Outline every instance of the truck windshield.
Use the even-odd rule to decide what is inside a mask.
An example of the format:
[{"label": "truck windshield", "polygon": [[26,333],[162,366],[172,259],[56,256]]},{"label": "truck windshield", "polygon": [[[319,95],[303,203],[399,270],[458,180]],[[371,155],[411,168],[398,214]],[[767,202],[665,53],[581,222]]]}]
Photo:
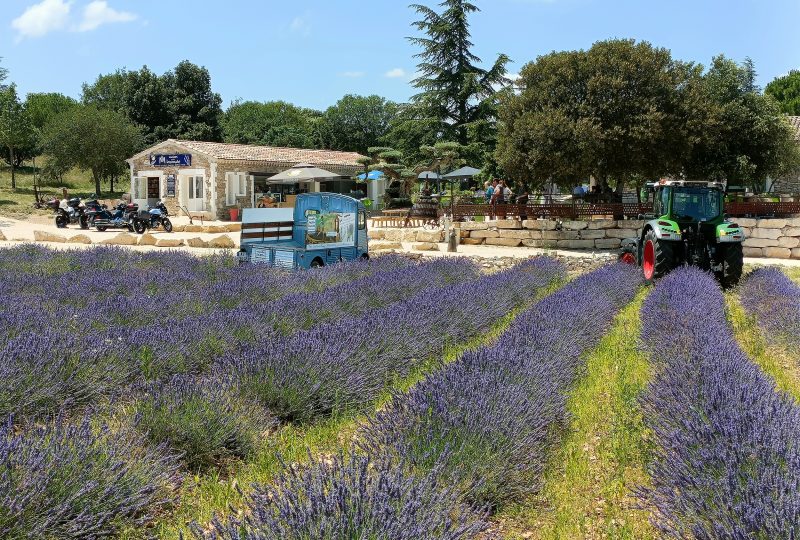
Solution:
[{"label": "truck windshield", "polygon": [[673,190],[672,213],[675,219],[682,220],[706,221],[714,219],[720,215],[720,195],[717,190],[702,188],[676,188]]}]

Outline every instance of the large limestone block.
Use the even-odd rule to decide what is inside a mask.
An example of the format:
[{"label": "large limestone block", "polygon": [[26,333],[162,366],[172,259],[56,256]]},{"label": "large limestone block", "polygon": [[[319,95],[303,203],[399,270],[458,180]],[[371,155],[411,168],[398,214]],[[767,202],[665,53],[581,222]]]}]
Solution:
[{"label": "large limestone block", "polygon": [[795,248],[800,247],[800,238],[796,237],[782,237],[778,239],[778,243],[779,247],[790,248]]},{"label": "large limestone block", "polygon": [[202,232],[206,233],[215,234],[219,234],[228,232],[225,225],[207,225],[203,227]]},{"label": "large limestone block", "polygon": [[580,239],[585,240],[594,240],[601,239],[605,238],[606,234],[605,235],[605,230],[580,230]]},{"label": "large limestone block", "polygon": [[542,238],[545,240],[577,240],[581,237],[579,231],[566,231],[563,230],[559,231],[542,231]]},{"label": "large limestone block", "polygon": [[386,231],[379,229],[372,229],[368,230],[368,238],[371,239],[377,240],[381,240],[385,239],[385,233]]},{"label": "large limestone block", "polygon": [[190,238],[186,240],[187,246],[194,248],[208,248],[208,242],[199,237],[193,237],[195,238]]},{"label": "large limestone block", "polygon": [[65,243],[67,238],[61,235],[46,231],[34,230],[34,240],[38,242],[44,242]]},{"label": "large limestone block", "polygon": [[595,246],[595,240],[561,240],[557,242],[557,247],[563,249],[593,249]]},{"label": "large limestone block", "polygon": [[557,222],[550,220],[524,220],[522,223],[524,228],[528,229],[537,230],[555,230],[557,226]]},{"label": "large limestone block", "polygon": [[523,241],[521,239],[509,238],[486,238],[485,244],[488,245],[504,246],[509,247],[519,247]]},{"label": "large limestone block", "polygon": [[403,229],[386,229],[382,232],[384,232],[383,239],[388,241],[401,242],[403,238]]},{"label": "large limestone block", "polygon": [[135,236],[127,233],[120,233],[115,236],[104,240],[100,242],[101,244],[116,245],[136,245],[139,239]]},{"label": "large limestone block", "polygon": [[462,238],[460,242],[461,244],[468,245],[481,245],[483,244],[485,239],[483,238],[475,238],[469,237],[471,238]]},{"label": "large limestone block", "polygon": [[92,240],[88,235],[84,234],[80,234],[70,237],[67,241],[68,243],[85,244],[92,244]]},{"label": "large limestone block", "polygon": [[602,238],[594,241],[596,249],[618,249],[621,245],[621,239],[611,238]]},{"label": "large limestone block", "polygon": [[640,229],[645,225],[646,221],[644,220],[623,220],[617,222],[617,227],[624,229]]},{"label": "large limestone block", "polygon": [[184,245],[183,239],[175,238],[158,238],[155,245],[158,247],[166,247],[171,248],[180,247]]},{"label": "large limestone block", "polygon": [[149,233],[146,233],[140,236],[138,241],[138,245],[150,245],[154,246],[157,244],[157,240],[155,236]]},{"label": "large limestone block", "polygon": [[495,230],[475,230],[470,233],[470,238],[497,238],[500,236],[499,231]]},{"label": "large limestone block", "polygon": [[638,231],[635,229],[629,229],[610,229],[606,230],[606,237],[611,238],[618,238],[622,239],[635,237],[638,236]]},{"label": "large limestone block", "polygon": [[224,226],[225,230],[228,232],[241,232],[242,225],[239,221],[234,223],[229,223]]},{"label": "large limestone block", "polygon": [[416,242],[424,242],[437,243],[443,241],[444,235],[444,231],[437,230],[431,231],[425,230],[421,230],[416,233]]},{"label": "large limestone block", "polygon": [[800,237],[800,227],[795,227],[791,226],[784,229],[783,230],[783,235],[786,236],[796,236]]},{"label": "large limestone block", "polygon": [[518,229],[522,228],[522,224],[519,220],[513,219],[506,219],[502,220],[496,220],[496,227],[499,229]]},{"label": "large limestone block", "polygon": [[743,253],[744,257],[754,257],[759,258],[763,257],[763,248],[751,247],[743,247]]},{"label": "large limestone block", "polygon": [[173,224],[173,227],[172,232],[185,232],[186,225],[179,225]]},{"label": "large limestone block", "polygon": [[208,243],[209,248],[235,248],[236,246],[235,242],[227,235],[223,235],[212,239]]},{"label": "large limestone block", "polygon": [[189,225],[185,225],[183,231],[184,232],[188,232],[199,233],[204,232],[204,227],[200,225],[191,224]]},{"label": "large limestone block", "polygon": [[785,228],[788,224],[786,219],[759,219],[756,227],[762,228],[781,229]]},{"label": "large limestone block", "polygon": [[757,226],[757,221],[759,220],[748,218],[735,218],[734,220],[739,226],[744,227],[752,228]]},{"label": "large limestone block", "polygon": [[[797,217],[793,218],[789,218],[786,220],[789,227],[800,227],[800,217]],[[737,220],[738,223],[741,220]]]},{"label": "large limestone block", "polygon": [[408,229],[402,229],[401,232],[401,241],[409,242],[413,242],[417,241],[417,236],[420,231]]},{"label": "large limestone block", "polygon": [[439,247],[437,243],[429,242],[420,242],[412,245],[412,249],[419,251],[439,251]]},{"label": "large limestone block", "polygon": [[524,230],[504,229],[499,230],[500,238],[524,239],[531,238],[533,232],[539,232],[537,231]]},{"label": "large limestone block", "polygon": [[764,248],[771,247],[778,247],[778,243],[777,240],[768,239],[750,238],[746,238],[743,244],[746,247]]},{"label": "large limestone block", "polygon": [[523,239],[522,241],[522,245],[526,247],[539,248],[545,247],[545,242],[540,239],[535,239],[531,238],[533,239]]},{"label": "large limestone block", "polygon": [[752,229],[749,236],[752,238],[756,238],[777,240],[779,238],[783,235],[782,229],[768,228],[757,227],[757,228]]},{"label": "large limestone block", "polygon": [[395,241],[373,241],[369,242],[369,246],[370,250],[381,250],[398,249],[402,249],[402,245],[401,242]]},{"label": "large limestone block", "polygon": [[587,229],[589,224],[585,221],[565,221],[562,225],[563,229],[570,230],[580,230]]},{"label": "large limestone block", "polygon": [[588,229],[591,230],[608,229],[616,227],[617,222],[613,220],[607,220],[593,220],[588,222]]},{"label": "large limestone block", "polygon": [[791,250],[791,258],[794,259],[800,259],[800,248],[795,248]]},{"label": "large limestone block", "polygon": [[768,258],[787,259],[791,258],[791,249],[778,247],[768,247],[764,249],[764,256]]},{"label": "large limestone block", "polygon": [[463,231],[485,230],[488,229],[488,222],[482,222],[470,221],[468,222],[458,222],[454,223],[454,226],[459,228]]}]

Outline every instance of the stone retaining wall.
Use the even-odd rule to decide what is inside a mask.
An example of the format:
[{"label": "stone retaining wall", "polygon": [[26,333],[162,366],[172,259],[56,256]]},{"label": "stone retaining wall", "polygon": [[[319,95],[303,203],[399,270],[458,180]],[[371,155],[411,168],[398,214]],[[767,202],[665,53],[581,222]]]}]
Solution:
[{"label": "stone retaining wall", "polygon": [[[620,220],[565,221],[560,223],[552,220],[498,220],[479,222],[463,222],[453,224],[459,230],[461,245],[494,245],[512,247],[529,247],[553,249],[614,250],[620,247],[622,239],[636,236],[646,221],[634,220]],[[734,219],[745,231],[744,256],[749,257],[763,257],[787,259],[800,259],[800,218],[782,219],[742,219]],[[444,232],[413,229],[373,229],[368,232],[371,239],[390,242],[418,242],[422,249],[434,249],[436,243],[444,241]]]}]

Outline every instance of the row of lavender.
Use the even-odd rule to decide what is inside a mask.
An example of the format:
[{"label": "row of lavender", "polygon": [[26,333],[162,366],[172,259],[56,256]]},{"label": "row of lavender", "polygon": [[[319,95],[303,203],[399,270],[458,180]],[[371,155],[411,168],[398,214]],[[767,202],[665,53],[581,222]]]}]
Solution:
[{"label": "row of lavender", "polygon": [[[738,346],[726,321],[723,294],[711,276],[695,269],[677,269],[661,281],[645,302],[642,312],[643,341],[657,367],[657,373],[643,399],[644,418],[654,437],[655,455],[649,470],[653,486],[640,492],[643,501],[653,509],[653,522],[666,538],[792,539],[800,536],[800,408],[786,396],[776,391],[773,381],[748,359]],[[769,273],[749,279],[744,291],[756,291]]]},{"label": "row of lavender", "polygon": [[628,265],[612,265],[579,278],[543,300],[517,318],[496,343],[467,353],[429,376],[406,393],[396,393],[388,406],[363,425],[352,453],[299,468],[288,465],[273,485],[258,487],[243,517],[214,521],[212,533],[197,529],[197,537],[244,540],[288,538],[372,538],[452,540],[477,537],[486,532],[485,513],[537,490],[546,456],[559,441],[568,418],[566,394],[582,371],[584,354],[598,344],[619,309],[631,300],[642,281]]},{"label": "row of lavender", "polygon": [[789,347],[800,347],[800,287],[781,271],[775,268],[764,268],[751,273],[741,288],[741,302],[747,313],[755,318],[759,326],[771,339]]},{"label": "row of lavender", "polygon": [[[364,406],[384,389],[390,379],[403,374],[446,342],[465,338],[487,328],[495,318],[526,301],[534,291],[564,276],[562,266],[543,258],[507,272],[477,280],[474,266],[464,262],[444,261],[431,265],[429,283],[441,285],[432,289],[410,289],[417,295],[377,311],[369,308],[387,303],[394,293],[360,302],[350,288],[341,288],[342,302],[353,307],[328,317],[341,323],[309,328],[296,335],[272,332],[272,343],[252,339],[243,351],[223,349],[209,371],[213,376],[181,376],[139,387],[133,402],[132,422],[116,418],[113,431],[89,414],[78,426],[61,415],[54,422],[22,431],[8,420],[0,438],[0,532],[5,537],[35,537],[43,530],[58,536],[88,538],[107,536],[120,527],[146,523],[174,499],[182,465],[193,469],[215,464],[225,456],[241,457],[249,452],[276,415],[287,420],[307,420]],[[51,408],[64,399],[94,401],[99,395],[74,390],[89,379],[82,373],[86,354],[78,355],[61,364],[65,394],[53,399],[43,392]],[[6,353],[1,360],[4,372],[18,377],[13,382],[25,383],[25,377],[19,377],[24,362],[14,362],[15,356]],[[28,381],[37,380],[35,370],[27,370]],[[292,363],[287,363],[283,354],[291,354]],[[47,361],[36,365],[47,368]]]}]

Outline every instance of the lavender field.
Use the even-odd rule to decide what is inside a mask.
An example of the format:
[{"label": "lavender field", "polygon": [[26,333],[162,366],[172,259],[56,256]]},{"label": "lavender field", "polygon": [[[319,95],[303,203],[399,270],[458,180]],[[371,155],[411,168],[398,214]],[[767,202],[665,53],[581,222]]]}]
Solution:
[{"label": "lavender field", "polygon": [[633,267],[614,264],[571,278],[559,261],[541,256],[489,275],[466,257],[413,261],[396,255],[295,273],[255,266],[238,266],[231,257],[198,258],[176,253],[143,254],[119,249],[59,251],[24,245],[0,253],[0,539],[176,538],[250,539],[725,538],[796,538],[800,532],[800,407],[739,343],[743,338],[726,305],[736,301],[766,339],[795,348],[800,319],[798,286],[777,270],[754,271],[737,291],[723,293],[709,275],[680,268],[648,290]]}]

